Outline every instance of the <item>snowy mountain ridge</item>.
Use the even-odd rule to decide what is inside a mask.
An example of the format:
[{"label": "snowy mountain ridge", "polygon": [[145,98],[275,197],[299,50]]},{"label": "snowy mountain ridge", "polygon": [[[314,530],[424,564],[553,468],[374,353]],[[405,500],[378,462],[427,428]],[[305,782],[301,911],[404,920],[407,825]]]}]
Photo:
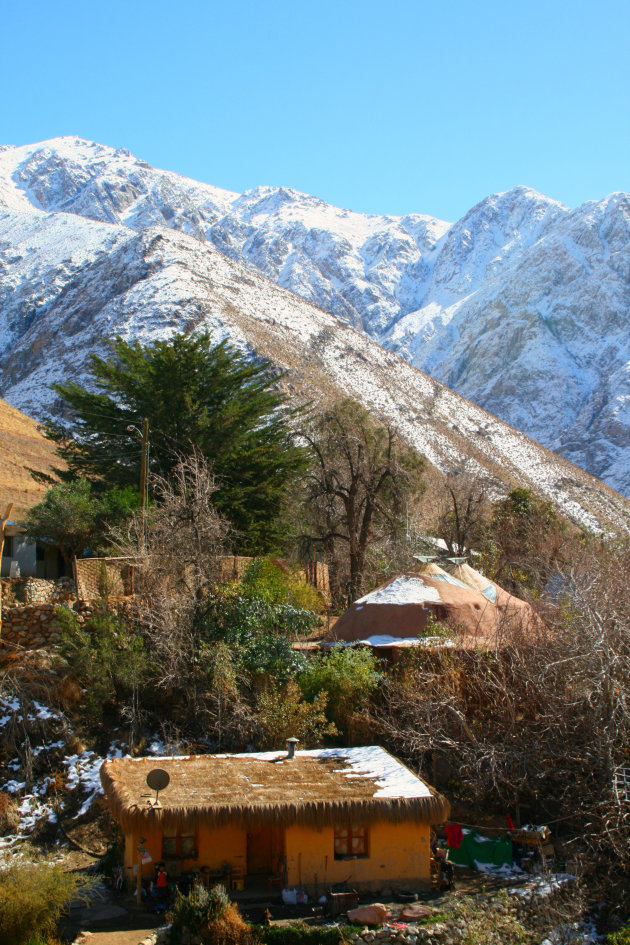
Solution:
[{"label": "snowy mountain ridge", "polygon": [[[9,401],[38,414],[50,407],[45,378],[73,368],[43,354],[54,335],[53,312],[64,335],[77,338],[82,352],[85,331],[96,344],[95,323],[106,337],[119,330],[135,338],[139,323],[129,319],[128,306],[150,305],[152,319],[141,322],[145,339],[195,323],[211,321],[217,331],[233,332],[237,318],[226,305],[235,284],[221,297],[220,318],[205,294],[226,257],[249,268],[249,273],[238,268],[241,288],[259,272],[282,287],[356,327],[477,402],[626,491],[630,490],[630,353],[626,339],[630,296],[630,214],[627,195],[617,195],[570,210],[524,186],[488,197],[453,225],[425,215],[371,216],[333,207],[318,199],[286,188],[259,187],[240,195],[151,167],[128,153],[70,137],[38,144],[0,149],[0,360],[3,368],[2,391]],[[319,321],[324,313],[283,294],[270,298],[266,287],[264,304],[292,308],[308,321]],[[262,311],[239,340],[256,347],[250,333],[270,324]],[[180,293],[174,312],[172,290],[185,269],[188,290]],[[150,250],[161,243],[172,251],[168,266]],[[323,331],[338,337],[342,327],[332,318]],[[377,361],[389,357],[373,345],[368,358]],[[397,377],[408,376],[400,361],[395,359]],[[354,332],[351,344],[361,351],[360,336]]]}]

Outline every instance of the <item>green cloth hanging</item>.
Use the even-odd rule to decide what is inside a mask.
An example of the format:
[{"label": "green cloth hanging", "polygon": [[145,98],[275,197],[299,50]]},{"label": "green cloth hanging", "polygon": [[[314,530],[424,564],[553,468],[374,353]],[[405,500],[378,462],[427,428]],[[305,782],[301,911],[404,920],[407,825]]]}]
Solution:
[{"label": "green cloth hanging", "polygon": [[463,832],[464,836],[461,845],[456,849],[449,847],[449,861],[457,865],[469,867],[476,870],[476,862],[499,868],[503,866],[513,866],[512,842],[510,838],[504,835],[490,838],[477,833],[472,829],[464,827]]}]

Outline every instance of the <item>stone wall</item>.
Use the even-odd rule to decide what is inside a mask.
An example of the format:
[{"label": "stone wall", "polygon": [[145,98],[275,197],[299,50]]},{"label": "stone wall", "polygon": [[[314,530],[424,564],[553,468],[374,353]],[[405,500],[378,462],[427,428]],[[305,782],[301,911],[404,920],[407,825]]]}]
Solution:
[{"label": "stone wall", "polygon": [[0,586],[0,640],[6,645],[16,645],[28,649],[34,649],[58,643],[60,638],[58,622],[55,615],[56,608],[61,604],[72,604],[76,599],[74,580],[67,577],[52,581],[34,578],[25,579],[3,579]]},{"label": "stone wall", "polygon": [[16,644],[27,649],[34,649],[58,643],[60,639],[58,623],[55,618],[56,604],[35,604],[28,605],[3,606],[2,610],[1,641],[6,644]]},{"label": "stone wall", "polygon": [[[0,643],[7,645],[17,645],[26,649],[36,649],[60,643],[60,628],[56,613],[59,603],[25,605],[13,603],[2,607],[2,619],[0,633]],[[94,610],[102,606],[102,601],[85,602],[80,600],[73,603],[67,600],[65,606],[70,607],[80,625],[92,616]],[[128,601],[124,600],[109,601],[109,607],[123,616],[128,615]]]},{"label": "stone wall", "polygon": [[6,578],[1,580],[0,584],[2,591],[0,598],[4,606],[43,604],[47,603],[58,604],[76,600],[76,589],[74,579],[67,577],[51,580],[29,577],[27,578]]}]

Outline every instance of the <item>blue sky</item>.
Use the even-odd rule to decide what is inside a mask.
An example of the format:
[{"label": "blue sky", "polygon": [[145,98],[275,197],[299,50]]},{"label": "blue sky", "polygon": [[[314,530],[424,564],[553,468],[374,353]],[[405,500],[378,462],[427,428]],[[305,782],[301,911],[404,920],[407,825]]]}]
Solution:
[{"label": "blue sky", "polygon": [[70,133],[129,150],[153,164],[236,191],[262,184],[286,185],[354,210],[384,213],[426,212],[452,221],[489,193],[524,183],[572,206],[617,190],[630,190],[630,59],[627,48],[630,20],[629,0],[485,2],[402,0],[257,0],[151,0],[91,0],[0,0],[0,142],[18,144]]}]

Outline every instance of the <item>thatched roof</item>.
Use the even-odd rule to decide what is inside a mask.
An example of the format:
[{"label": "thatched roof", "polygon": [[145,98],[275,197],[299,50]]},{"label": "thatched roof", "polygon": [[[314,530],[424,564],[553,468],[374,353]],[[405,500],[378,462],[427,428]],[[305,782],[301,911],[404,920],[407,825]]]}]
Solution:
[{"label": "thatched roof", "polygon": [[[143,829],[153,822],[168,826],[193,826],[199,823],[216,825],[235,822],[243,825],[268,823],[287,825],[300,822],[320,826],[346,819],[362,822],[384,819],[398,821],[411,819],[434,823],[442,823],[450,815],[448,802],[398,761],[378,746],[361,748],[327,749],[299,752],[290,760],[285,752],[232,755],[211,755],[161,758],[127,758],[107,760],[101,768],[101,779],[110,808],[125,830]],[[171,779],[168,787],[159,794],[160,808],[152,809],[149,802],[155,796],[146,783],[147,774],[154,768],[166,769]]]}]

